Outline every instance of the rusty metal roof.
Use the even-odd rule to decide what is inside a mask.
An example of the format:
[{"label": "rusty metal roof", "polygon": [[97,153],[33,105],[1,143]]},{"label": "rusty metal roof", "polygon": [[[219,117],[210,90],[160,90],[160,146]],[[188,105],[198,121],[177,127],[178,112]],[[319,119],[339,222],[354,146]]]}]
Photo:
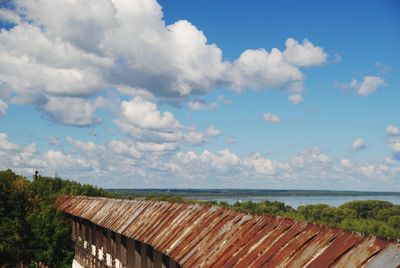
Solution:
[{"label": "rusty metal roof", "polygon": [[255,216],[242,213],[221,207],[198,204],[174,203],[137,200],[125,200],[76,196],[66,196],[57,199],[54,206],[68,214],[86,219],[96,224],[128,237],[141,241],[152,246],[157,250],[171,257],[183,267],[367,267],[400,267],[400,246],[395,242],[370,236],[366,236],[320,225],[300,222],[285,218],[269,216]]}]

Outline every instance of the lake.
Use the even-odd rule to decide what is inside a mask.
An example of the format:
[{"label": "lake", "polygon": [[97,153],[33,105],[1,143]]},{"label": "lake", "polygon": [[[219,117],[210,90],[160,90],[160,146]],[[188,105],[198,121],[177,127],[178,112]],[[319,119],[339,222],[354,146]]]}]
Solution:
[{"label": "lake", "polygon": [[209,201],[214,200],[219,202],[224,201],[230,204],[232,204],[238,201],[250,201],[259,202],[264,200],[284,202],[286,204],[294,208],[296,208],[302,205],[317,204],[325,204],[336,207],[341,205],[347,202],[355,200],[377,200],[388,201],[394,204],[400,204],[400,196],[398,195],[391,196],[389,195],[378,196],[378,195],[367,195],[363,196],[242,196],[228,197],[206,196],[199,196],[187,197],[195,200]]}]

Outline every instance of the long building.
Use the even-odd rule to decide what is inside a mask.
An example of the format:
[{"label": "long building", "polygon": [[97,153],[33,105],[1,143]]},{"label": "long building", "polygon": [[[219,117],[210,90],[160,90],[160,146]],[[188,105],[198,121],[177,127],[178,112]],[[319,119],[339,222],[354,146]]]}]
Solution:
[{"label": "long building", "polygon": [[400,267],[400,245],[394,241],[363,235],[321,225],[301,222],[286,218],[271,216],[258,216],[241,213],[230,209],[202,204],[161,202],[138,200],[128,200],[75,196],[64,196],[56,200],[55,206],[70,218],[72,226],[72,236],[75,242],[75,253],[74,266],[79,267],[138,267],[142,268],[209,267],[324,267],[348,267],[391,268]]}]

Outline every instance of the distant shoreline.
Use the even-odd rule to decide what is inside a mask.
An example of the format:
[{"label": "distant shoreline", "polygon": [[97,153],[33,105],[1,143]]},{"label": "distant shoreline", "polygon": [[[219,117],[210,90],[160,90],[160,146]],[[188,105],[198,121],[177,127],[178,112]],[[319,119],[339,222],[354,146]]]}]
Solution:
[{"label": "distant shoreline", "polygon": [[368,191],[348,191],[326,190],[292,190],[280,189],[276,190],[240,189],[159,189],[155,188],[137,189],[106,189],[116,193],[131,194],[140,196],[144,196],[156,194],[171,194],[181,196],[189,197],[203,196],[226,197],[249,196],[372,196],[400,196],[400,192],[390,192]]}]

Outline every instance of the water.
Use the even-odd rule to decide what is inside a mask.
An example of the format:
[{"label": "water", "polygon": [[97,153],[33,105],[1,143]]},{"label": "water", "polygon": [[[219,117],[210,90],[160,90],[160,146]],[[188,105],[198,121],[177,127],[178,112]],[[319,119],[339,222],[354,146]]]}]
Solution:
[{"label": "water", "polygon": [[249,201],[258,202],[266,200],[283,202],[288,205],[294,208],[297,208],[302,205],[317,204],[325,204],[336,207],[341,205],[347,202],[355,200],[377,200],[388,201],[394,204],[400,204],[400,195],[388,196],[390,195],[379,196],[375,195],[371,196],[366,195],[364,196],[248,196],[226,197],[204,196],[188,197],[191,199],[206,201],[214,200],[219,202],[223,201],[232,204],[238,201]]}]

